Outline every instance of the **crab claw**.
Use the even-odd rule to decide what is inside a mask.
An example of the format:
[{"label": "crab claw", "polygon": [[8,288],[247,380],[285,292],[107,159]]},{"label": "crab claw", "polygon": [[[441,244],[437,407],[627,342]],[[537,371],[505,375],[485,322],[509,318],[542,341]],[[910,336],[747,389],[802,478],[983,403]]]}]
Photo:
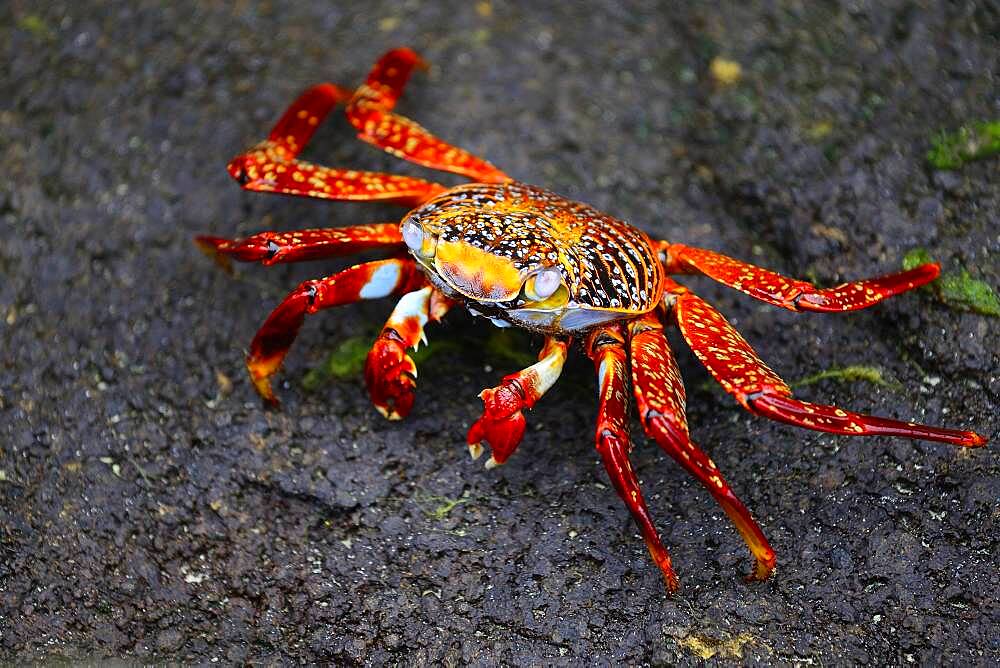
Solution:
[{"label": "crab claw", "polygon": [[504,379],[499,387],[484,390],[479,395],[484,404],[483,414],[469,429],[467,439],[468,446],[473,459],[477,459],[482,453],[484,443],[491,447],[491,457],[486,464],[486,468],[492,468],[505,462],[516,449],[523,437],[526,427],[526,420],[521,409],[530,408],[533,403],[528,401],[515,375]]},{"label": "crab claw", "polygon": [[408,415],[414,403],[414,390],[416,383],[417,370],[413,361],[406,351],[406,344],[395,330],[387,328],[378,338],[368,354],[365,365],[365,380],[372,401],[378,411],[389,420],[400,420]]},{"label": "crab claw", "polygon": [[485,389],[479,395],[484,404],[483,414],[468,430],[467,441],[471,456],[475,459],[482,455],[484,443],[493,449],[485,468],[492,468],[505,462],[517,448],[525,433],[526,420],[522,410],[532,408],[559,377],[566,357],[570,341],[549,336],[539,355],[539,360],[536,364],[503,378],[499,387]]}]

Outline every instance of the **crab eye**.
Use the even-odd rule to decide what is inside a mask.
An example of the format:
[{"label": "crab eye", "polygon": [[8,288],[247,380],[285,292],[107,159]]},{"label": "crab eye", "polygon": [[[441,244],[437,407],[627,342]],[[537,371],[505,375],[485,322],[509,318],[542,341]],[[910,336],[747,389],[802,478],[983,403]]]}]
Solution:
[{"label": "crab eye", "polygon": [[437,237],[424,231],[420,224],[410,218],[404,222],[401,228],[401,234],[404,242],[411,251],[420,256],[427,258],[434,256],[437,246]]},{"label": "crab eye", "polygon": [[555,294],[562,284],[562,276],[560,271],[555,268],[544,268],[533,275],[526,281],[525,288],[525,294],[529,299],[536,300],[545,300]]},{"label": "crab eye", "polygon": [[425,235],[422,229],[417,223],[410,219],[403,224],[401,231],[402,238],[407,247],[414,251],[419,251],[422,247]]}]

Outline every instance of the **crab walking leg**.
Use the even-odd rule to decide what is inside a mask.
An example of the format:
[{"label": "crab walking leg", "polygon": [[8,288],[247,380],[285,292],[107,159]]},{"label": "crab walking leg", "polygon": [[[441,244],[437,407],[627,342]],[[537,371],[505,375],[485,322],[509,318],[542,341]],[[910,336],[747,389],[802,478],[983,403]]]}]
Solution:
[{"label": "crab walking leg", "polygon": [[930,440],[968,447],[982,446],[987,442],[985,438],[973,432],[936,427],[855,413],[833,406],[809,403],[793,399],[788,385],[764,363],[741,335],[712,306],[672,280],[667,279],[667,303],[673,302],[672,310],[682,334],[697,357],[719,383],[746,409],[761,416],[818,431],[847,435],[881,435]]},{"label": "crab walking leg", "polygon": [[268,140],[285,148],[289,158],[295,158],[306,146],[322,122],[336,106],[349,100],[352,92],[331,83],[320,83],[307,89],[289,106],[269,133]]},{"label": "crab walking leg", "polygon": [[512,179],[487,161],[441,140],[413,121],[391,112],[414,68],[426,69],[426,64],[415,52],[407,48],[398,48],[384,54],[374,66],[365,83],[357,89],[347,106],[347,118],[358,132],[359,138],[376,146],[395,156],[431,168],[461,174],[479,182],[504,182]]},{"label": "crab walking leg", "polygon": [[663,450],[707,488],[734,524],[756,560],[754,568],[748,579],[764,581],[773,570],[776,560],[774,551],[747,509],[730,487],[710,457],[691,441],[685,415],[685,391],[676,361],[670,349],[657,313],[651,312],[628,323],[631,369],[633,390],[642,424],[647,435],[655,440]]},{"label": "crab walking leg", "polygon": [[628,433],[628,378],[624,330],[618,323],[593,329],[586,342],[586,350],[598,373],[599,393],[599,410],[596,434],[596,446],[614,487],[627,506],[642,534],[653,560],[661,570],[668,590],[673,593],[678,587],[678,579],[672,568],[670,557],[660,539],[640,490],[639,482],[627,454],[632,448]]},{"label": "crab walking leg", "polygon": [[232,160],[227,167],[228,172],[245,190],[269,192],[333,200],[378,200],[414,206],[442,191],[444,186],[417,178],[372,172],[325,167],[296,159],[313,135],[318,126],[335,106],[349,97],[350,93],[332,84],[320,84],[303,92],[276,123],[267,139]]},{"label": "crab walking leg", "polygon": [[306,281],[289,294],[270,314],[253,339],[246,361],[251,378],[259,394],[269,403],[277,404],[269,379],[278,369],[302,326],[306,314],[311,314],[323,309],[367,299],[375,299],[411,291],[424,284],[425,278],[410,258],[393,258],[354,265],[336,274],[319,280]]},{"label": "crab walking leg", "polygon": [[226,271],[231,271],[231,260],[246,262],[260,262],[265,266],[283,263],[323,259],[342,256],[376,248],[403,249],[399,225],[395,222],[342,228],[328,228],[308,229],[285,232],[264,231],[242,239],[233,240],[211,236],[198,236],[195,241],[203,251],[218,262]]},{"label": "crab walking leg", "polygon": [[404,295],[399,301],[368,354],[365,365],[365,378],[370,397],[377,410],[389,420],[398,420],[407,416],[412,408],[417,371],[415,364],[406,351],[410,348],[416,351],[420,342],[427,343],[424,328],[428,321],[439,322],[455,302],[431,287],[427,286]]},{"label": "crab walking leg", "polygon": [[862,309],[873,305],[891,296],[916,288],[936,279],[940,272],[940,265],[931,263],[922,265],[906,271],[876,278],[846,283],[830,288],[820,289],[807,282],[793,279],[712,251],[678,244],[661,243],[661,253],[665,253],[667,273],[700,273],[759,300],[794,311],[838,312]]},{"label": "crab walking leg", "polygon": [[245,190],[268,192],[321,199],[348,201],[381,201],[415,207],[446,189],[441,185],[417,178],[374,172],[326,167],[298,160],[290,160],[281,146],[266,141],[230,162],[230,172]]},{"label": "crab walking leg", "polygon": [[482,454],[484,443],[491,447],[491,457],[486,463],[486,468],[491,468],[505,462],[516,449],[523,437],[527,423],[522,410],[531,409],[557,380],[562,372],[571,340],[548,336],[535,364],[503,378],[499,386],[483,390],[479,395],[484,405],[483,415],[472,425],[467,434],[467,444],[474,460]]}]

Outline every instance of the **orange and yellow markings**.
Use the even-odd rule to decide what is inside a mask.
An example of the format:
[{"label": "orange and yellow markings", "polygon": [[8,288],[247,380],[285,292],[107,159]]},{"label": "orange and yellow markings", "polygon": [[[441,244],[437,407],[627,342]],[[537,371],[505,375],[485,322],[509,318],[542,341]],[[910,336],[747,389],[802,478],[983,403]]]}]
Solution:
[{"label": "orange and yellow markings", "polygon": [[245,189],[334,200],[382,200],[412,206],[417,205],[444,190],[443,186],[417,178],[383,173],[328,167],[290,158],[293,152],[286,147],[271,140],[265,140],[255,148],[233,160],[229,166],[229,172]]}]

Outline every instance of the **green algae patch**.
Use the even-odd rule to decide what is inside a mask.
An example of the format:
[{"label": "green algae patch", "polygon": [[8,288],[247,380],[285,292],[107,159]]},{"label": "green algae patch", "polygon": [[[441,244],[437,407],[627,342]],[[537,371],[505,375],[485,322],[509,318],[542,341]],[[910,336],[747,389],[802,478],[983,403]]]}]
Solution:
[{"label": "green algae patch", "polygon": [[908,271],[921,265],[933,262],[933,260],[927,250],[923,248],[915,248],[905,254],[902,261],[902,266],[904,271]]},{"label": "green algae patch", "polygon": [[522,368],[532,365],[538,361],[537,356],[530,352],[531,348],[530,338],[524,331],[507,328],[502,328],[491,332],[485,343],[485,350],[487,358],[494,362],[504,362]]},{"label": "green algae patch", "polygon": [[841,382],[850,382],[861,381],[895,390],[902,389],[899,384],[887,379],[881,369],[873,366],[854,365],[844,367],[828,369],[800,379],[790,384],[795,388],[800,388],[826,380],[831,380]]},{"label": "green algae patch", "polygon": [[958,273],[950,273],[942,276],[933,284],[936,288],[941,299],[953,307],[995,317],[1000,317],[1000,299],[988,284],[983,281],[973,278],[965,269]]},{"label": "green algae patch", "polygon": [[[945,272],[935,281],[923,287],[932,292],[943,302],[954,309],[969,311],[988,316],[1000,317],[1000,300],[989,284],[973,277],[964,269],[959,272]],[[934,262],[930,254],[925,248],[914,248],[905,254],[902,261],[903,270],[908,270],[925,263]]]},{"label": "green algae patch", "polygon": [[982,121],[963,126],[953,133],[941,133],[932,140],[932,148],[927,154],[927,160],[935,169],[950,170],[958,169],[968,162],[1000,154],[1000,121]]},{"label": "green algae patch", "polygon": [[415,496],[414,500],[428,518],[439,521],[444,519],[459,505],[466,503],[470,500],[467,494],[453,499],[445,496],[426,494],[425,495]]},{"label": "green algae patch", "polygon": [[304,377],[302,383],[304,388],[310,392],[321,387],[332,378],[342,378],[354,376],[360,374],[363,369],[365,360],[372,343],[372,338],[357,336],[344,339],[330,354],[323,364],[308,371]]},{"label": "green algae patch", "polygon": [[37,39],[48,41],[54,39],[54,34],[52,30],[42,17],[36,14],[24,14],[17,19],[17,27],[22,30],[30,34]]},{"label": "green algae patch", "polygon": [[[368,353],[375,341],[375,336],[355,336],[343,340],[330,354],[322,364],[308,371],[303,378],[302,385],[308,391],[314,391],[322,387],[332,379],[341,379],[359,377],[363,370]],[[418,350],[408,350],[408,354],[418,367],[434,355],[445,353],[454,354],[460,352],[460,347],[457,343],[449,341],[439,341],[432,346],[421,344]]]}]

